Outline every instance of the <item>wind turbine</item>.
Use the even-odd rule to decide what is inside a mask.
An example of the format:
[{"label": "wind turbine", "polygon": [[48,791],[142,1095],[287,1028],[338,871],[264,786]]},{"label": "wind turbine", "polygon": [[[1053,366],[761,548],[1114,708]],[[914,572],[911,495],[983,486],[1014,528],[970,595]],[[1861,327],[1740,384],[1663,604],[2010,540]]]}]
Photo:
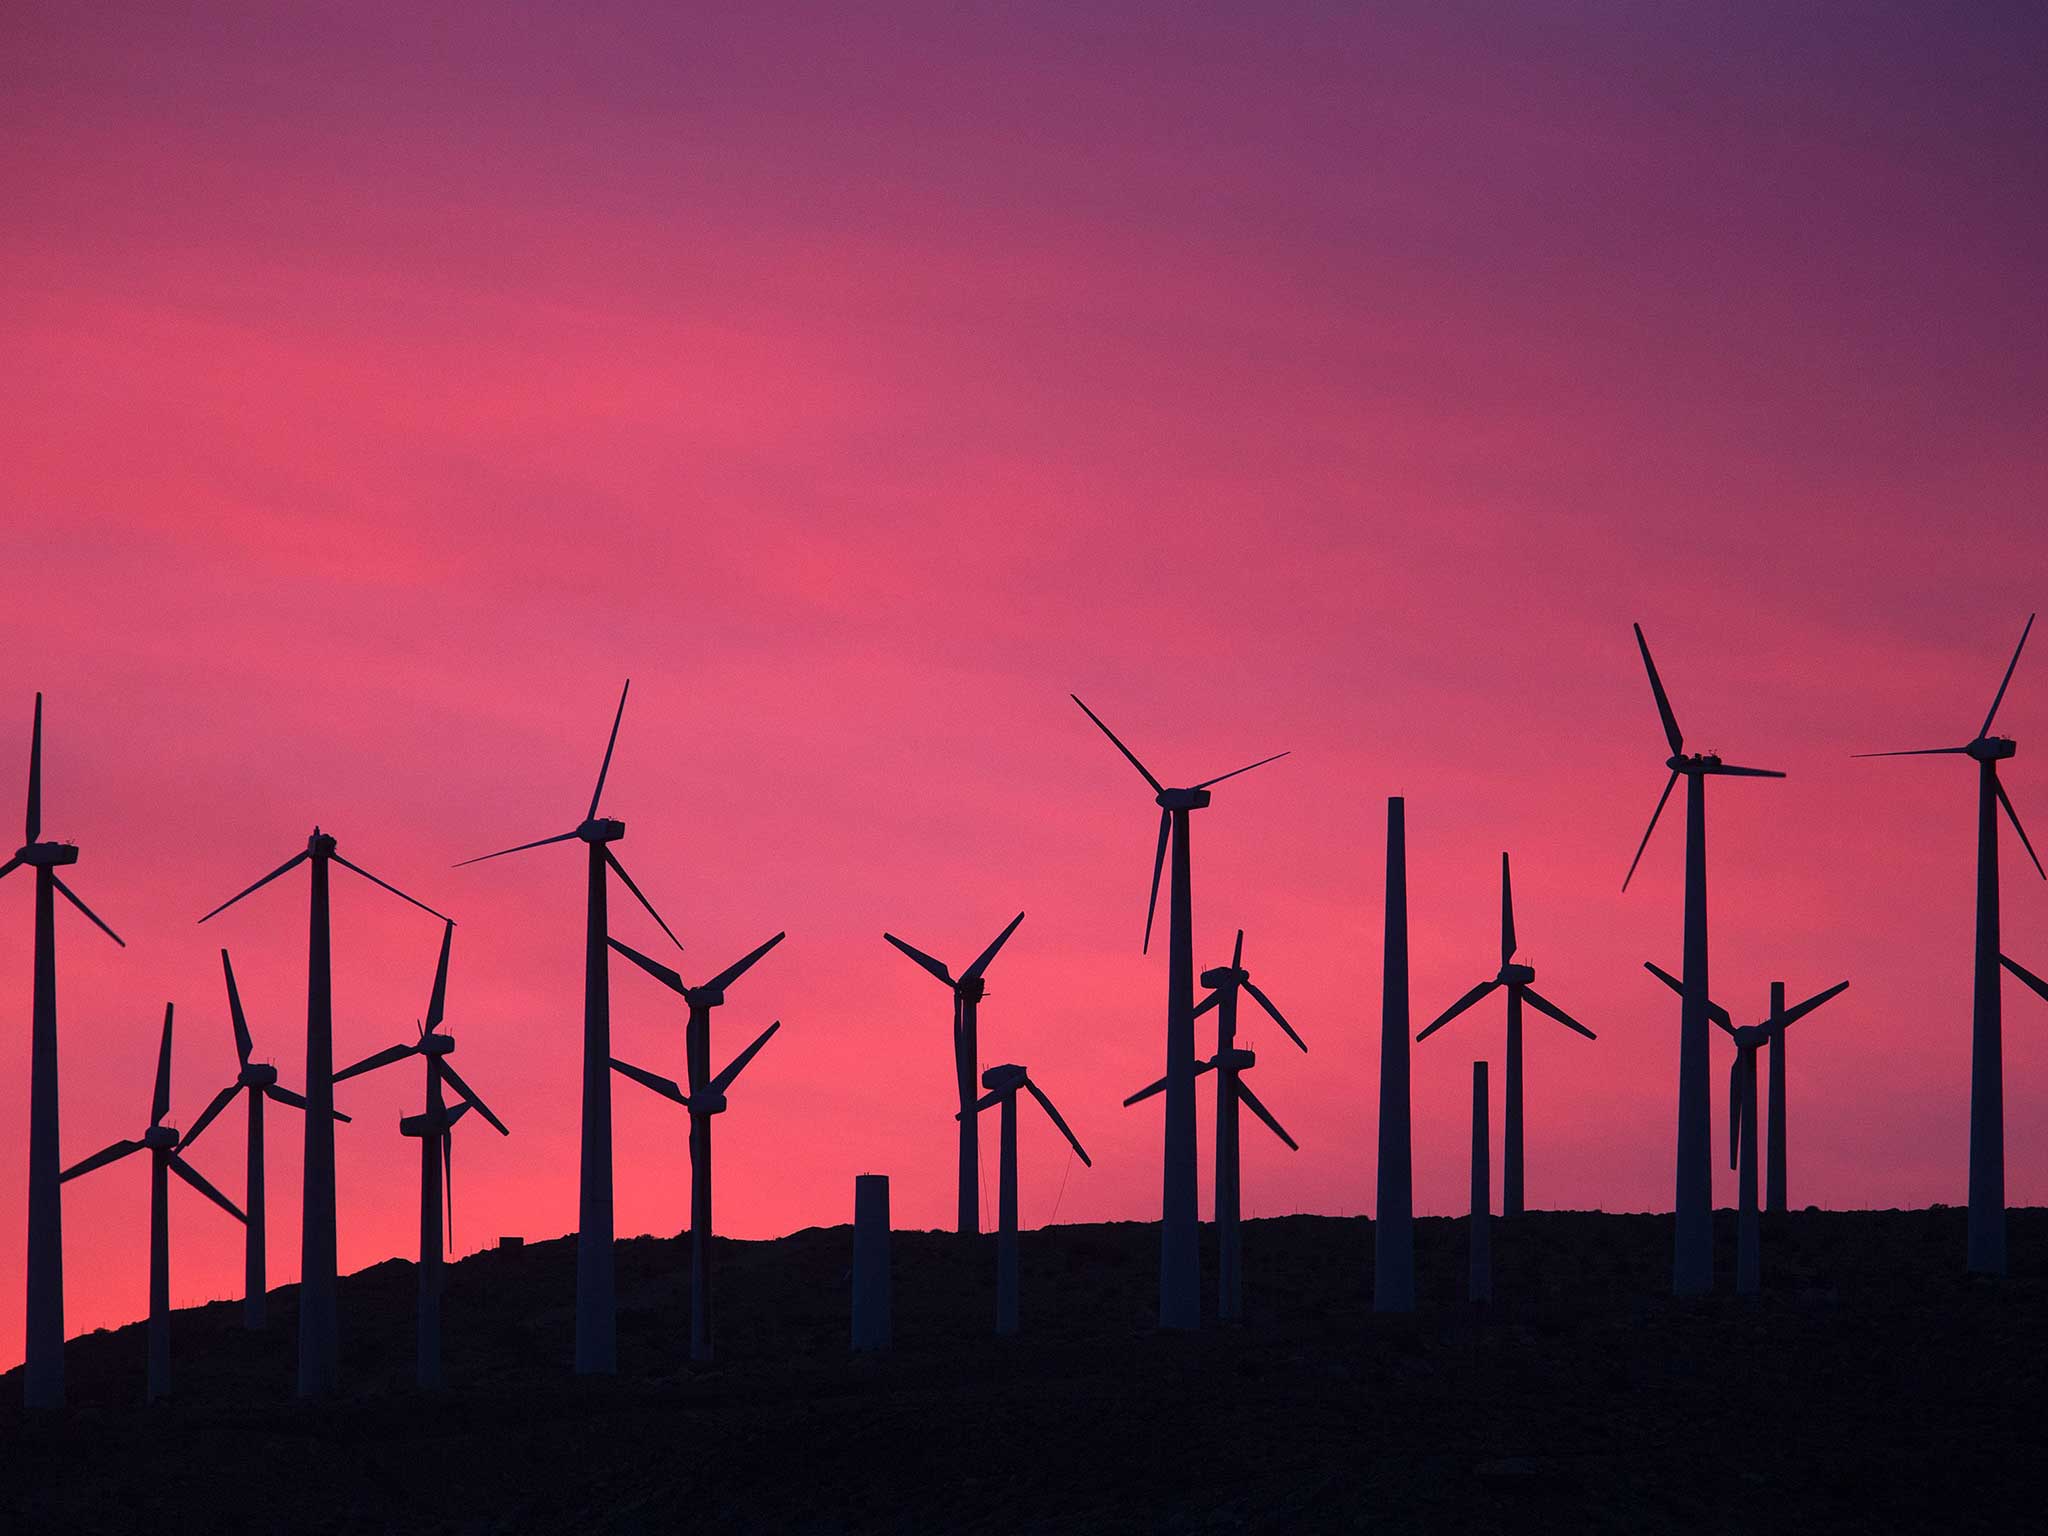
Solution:
[{"label": "wind turbine", "polygon": [[179,1131],[163,1124],[170,1102],[173,1007],[166,1004],[149,1126],[140,1139],[118,1141],[62,1172],[64,1183],[143,1149],[152,1152],[149,1284],[149,1316],[147,1328],[147,1400],[154,1402],[168,1395],[171,1389],[169,1341],[169,1252],[167,1176],[171,1171],[238,1220],[246,1220],[242,1212],[180,1156]]},{"label": "wind turbine", "polygon": [[[309,1108],[307,1099],[278,1085],[276,1067],[250,1061],[253,1045],[227,950],[223,947],[221,955],[240,1070],[235,1081],[220,1091],[180,1141],[180,1150],[186,1150],[239,1093],[248,1092],[244,1327],[256,1331],[266,1326],[267,1251],[264,1157],[264,1098],[304,1111]],[[351,1118],[338,1110],[329,1110],[334,1120],[345,1122]]]},{"label": "wind turbine", "polygon": [[2048,880],[1998,776],[1997,763],[2016,755],[2016,741],[1989,734],[2036,616],[2031,613],[1977,737],[1960,746],[1855,755],[1863,758],[1914,755],[1966,755],[1978,764],[1976,921],[1974,951],[1968,1196],[1967,1270],[2003,1276],[2007,1269],[2004,1179],[2004,1130],[2002,1077],[2002,1017],[2000,987],[2000,895],[1996,812],[2001,806],[2038,870]]},{"label": "wind turbine", "polygon": [[64,1402],[62,1217],[60,1185],[59,1090],[54,923],[54,895],[61,894],[120,947],[126,944],[55,874],[58,867],[75,863],[79,852],[73,844],[41,840],[41,744],[42,694],[36,693],[27,796],[25,842],[0,869],[0,879],[22,864],[35,869],[26,1306],[24,1397],[29,1410],[60,1408]]},{"label": "wind turbine", "polygon": [[1191,896],[1190,813],[1211,804],[1211,786],[1287,755],[1284,751],[1186,788],[1166,788],[1076,695],[1069,695],[1149,784],[1161,812],[1143,949],[1147,953],[1161,874],[1171,844],[1172,862],[1169,909],[1169,947],[1159,1321],[1163,1328],[1194,1329],[1200,1325],[1200,1283],[1196,1170],[1194,984]]},{"label": "wind turbine", "polygon": [[305,849],[198,920],[203,924],[304,862],[310,866],[310,898],[305,1135],[304,1142],[297,1383],[298,1396],[313,1397],[333,1391],[338,1383],[337,1248],[333,1097],[333,1025],[329,866],[335,863],[444,922],[445,916],[339,855],[336,838],[315,826]]},{"label": "wind turbine", "polygon": [[1018,1198],[1016,1094],[1020,1088],[1030,1093],[1069,1142],[1085,1166],[1092,1167],[1092,1161],[1053,1104],[1021,1065],[1007,1064],[991,1068],[981,1076],[987,1091],[964,1115],[973,1116],[990,1107],[1001,1105],[998,1214],[996,1331],[999,1336],[1015,1335],[1019,1329]]},{"label": "wind turbine", "polygon": [[[1239,992],[1247,992],[1304,1053],[1306,1045],[1242,966],[1243,930],[1238,930],[1230,966],[1204,970],[1200,979],[1209,992],[1195,1010],[1197,1016],[1213,1008],[1217,1011],[1218,1039],[1216,1055],[1196,1065],[1196,1074],[1217,1071],[1214,1196],[1218,1249],[1218,1315],[1223,1322],[1243,1320],[1239,1106],[1249,1107],[1290,1150],[1300,1150],[1297,1143],[1243,1081],[1243,1073],[1255,1064],[1255,1052],[1235,1044]],[[1162,1078],[1123,1101],[1126,1107],[1164,1091],[1168,1083]]]},{"label": "wind turbine", "polygon": [[1502,854],[1501,937],[1500,968],[1495,978],[1476,984],[1415,1037],[1420,1043],[1497,988],[1507,988],[1507,1034],[1503,1166],[1503,1217],[1521,1216],[1524,1206],[1522,1025],[1524,1002],[1590,1040],[1598,1037],[1534,990],[1535,968],[1512,961],[1517,948],[1508,854]]},{"label": "wind turbine", "polygon": [[725,1002],[725,991],[786,936],[780,932],[701,986],[688,987],[676,972],[614,939],[610,945],[686,1000],[689,1011],[685,1037],[688,1092],[672,1080],[612,1058],[609,1066],[687,1109],[690,1115],[692,1312],[691,1317],[691,1360],[708,1361],[713,1357],[713,1303],[711,1270],[712,1204],[712,1117],[726,1110],[726,1090],[781,1025],[776,1020],[722,1071],[714,1075],[711,1070],[711,1011]]},{"label": "wind turbine", "polygon": [[[1736,1288],[1739,1294],[1756,1294],[1760,1288],[1760,1223],[1758,1207],[1757,1051],[1768,1045],[1776,1052],[1788,1026],[1848,988],[1846,979],[1788,1010],[1784,1005],[1784,983],[1772,983],[1770,1016],[1757,1025],[1733,1026],[1726,1009],[1709,1001],[1708,1017],[1728,1034],[1737,1046],[1728,1089],[1730,1167],[1738,1170],[1738,1240]],[[1684,991],[1680,980],[1647,961],[1646,968],[1675,991]]]},{"label": "wind turbine", "polygon": [[1684,753],[1684,740],[1639,624],[1633,627],[1671,753],[1665,763],[1671,772],[1622,887],[1625,892],[1675,784],[1682,775],[1687,780],[1685,878],[1673,1281],[1675,1294],[1705,1294],[1713,1288],[1713,1268],[1708,1021],[1708,939],[1706,887],[1705,780],[1711,776],[1783,778],[1783,772],[1727,764],[1715,753]]},{"label": "wind turbine", "polygon": [[[984,971],[1025,916],[1021,911],[956,981],[943,963],[887,932],[884,939],[952,990],[954,1001],[953,1038],[954,1064],[960,1111],[968,1110],[975,1101],[978,1058],[978,1006],[985,993]],[[956,1115],[958,1126],[958,1178],[957,1231],[964,1235],[979,1232],[978,1115],[963,1113]]]},{"label": "wind turbine", "polygon": [[569,831],[462,862],[470,864],[558,842],[581,839],[587,846],[585,969],[575,1342],[575,1370],[580,1374],[610,1374],[616,1371],[616,1319],[611,1115],[607,869],[613,871],[676,946],[683,947],[608,846],[624,837],[625,822],[597,814],[630,683],[626,680],[586,818]]},{"label": "wind turbine", "polygon": [[[417,1315],[417,1384],[424,1390],[439,1390],[444,1384],[441,1354],[441,1305],[444,1244],[452,1241],[452,1128],[472,1107],[503,1136],[510,1131],[458,1074],[448,1060],[456,1044],[453,1036],[442,1031],[453,923],[445,924],[429,1006],[415,1042],[401,1043],[378,1052],[334,1074],[336,1083],[417,1055],[427,1063],[424,1112],[400,1119],[401,1134],[421,1140],[419,1289]],[[453,1089],[462,1101],[451,1110],[445,1102],[443,1085]],[[447,1207],[447,1230],[443,1226],[443,1202]]]}]

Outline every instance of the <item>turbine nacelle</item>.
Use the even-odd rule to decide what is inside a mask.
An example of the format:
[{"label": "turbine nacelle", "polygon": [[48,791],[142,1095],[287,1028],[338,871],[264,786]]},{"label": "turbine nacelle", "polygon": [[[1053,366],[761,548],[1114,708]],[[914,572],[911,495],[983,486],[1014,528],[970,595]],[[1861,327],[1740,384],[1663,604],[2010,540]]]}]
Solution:
[{"label": "turbine nacelle", "polygon": [[1213,990],[1221,989],[1227,985],[1242,986],[1249,978],[1249,972],[1240,967],[1224,966],[1211,968],[1200,973],[1199,982],[1203,987]]},{"label": "turbine nacelle", "polygon": [[980,977],[964,978],[955,984],[956,995],[964,1002],[978,1003],[985,995],[986,986],[985,979]]},{"label": "turbine nacelle", "polygon": [[432,1139],[445,1135],[470,1106],[466,1102],[453,1111],[445,1108],[402,1117],[399,1123],[401,1134],[406,1137]]},{"label": "turbine nacelle", "polygon": [[1535,967],[1519,963],[1507,963],[1502,966],[1497,977],[1497,985],[1529,985],[1536,979]]},{"label": "turbine nacelle", "polygon": [[713,1115],[725,1112],[729,1106],[724,1092],[707,1087],[690,1096],[688,1106],[693,1114],[706,1115]]},{"label": "turbine nacelle", "polygon": [[446,1056],[455,1049],[455,1041],[453,1035],[437,1031],[424,1035],[417,1047],[419,1054],[431,1057]]},{"label": "turbine nacelle", "polygon": [[1964,752],[1979,762],[1993,762],[2013,758],[2018,746],[2014,739],[1999,737],[1981,737],[1966,745]]},{"label": "turbine nacelle", "polygon": [[1718,753],[1696,753],[1692,754],[1674,754],[1667,758],[1666,765],[1673,773],[1709,773],[1719,769],[1723,761]]},{"label": "turbine nacelle", "polygon": [[180,1141],[180,1132],[175,1128],[159,1124],[150,1126],[140,1139],[143,1147],[157,1153],[168,1153],[176,1149]]},{"label": "turbine nacelle", "polygon": [[1242,1047],[1233,1047],[1218,1054],[1214,1059],[1212,1065],[1240,1071],[1246,1070],[1255,1065],[1256,1057],[1254,1050]]},{"label": "turbine nacelle", "polygon": [[274,1065],[250,1063],[244,1066],[238,1075],[237,1087],[248,1087],[260,1090],[275,1085],[278,1080],[278,1071]]},{"label": "turbine nacelle", "polygon": [[981,1080],[984,1088],[994,1093],[1003,1093],[1013,1091],[1022,1085],[1027,1074],[1023,1066],[1015,1064],[1005,1064],[992,1067],[982,1073]]},{"label": "turbine nacelle", "polygon": [[1211,793],[1205,788],[1189,788],[1185,789],[1162,789],[1156,795],[1156,802],[1166,811],[1189,811],[1208,807],[1211,803]]},{"label": "turbine nacelle", "polygon": [[57,867],[77,863],[78,849],[74,844],[59,842],[32,842],[22,846],[14,857],[22,864],[33,867]]},{"label": "turbine nacelle", "polygon": [[691,988],[686,988],[683,995],[693,1008],[715,1008],[723,1005],[725,1001],[725,993],[723,988],[715,988],[707,985]]},{"label": "turbine nacelle", "polygon": [[317,857],[332,856],[336,851],[339,842],[333,835],[324,833],[316,826],[308,841],[307,850],[310,855]]},{"label": "turbine nacelle", "polygon": [[591,817],[576,827],[574,835],[589,844],[602,844],[622,839],[626,830],[624,821],[611,817]]}]

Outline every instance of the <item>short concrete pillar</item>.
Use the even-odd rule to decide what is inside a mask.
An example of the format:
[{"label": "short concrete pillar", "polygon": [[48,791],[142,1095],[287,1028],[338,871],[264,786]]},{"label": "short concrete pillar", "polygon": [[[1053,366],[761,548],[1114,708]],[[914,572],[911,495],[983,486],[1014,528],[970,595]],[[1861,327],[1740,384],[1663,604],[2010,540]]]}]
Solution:
[{"label": "short concrete pillar", "polygon": [[1469,1241],[1469,1300],[1482,1304],[1492,1299],[1490,1169],[1490,1131],[1488,1113],[1488,1067],[1485,1061],[1475,1061],[1473,1066]]},{"label": "short concrete pillar", "polygon": [[856,1352],[889,1350],[892,1340],[892,1304],[891,1300],[889,1183],[887,1175],[856,1175],[852,1304],[852,1347]]}]

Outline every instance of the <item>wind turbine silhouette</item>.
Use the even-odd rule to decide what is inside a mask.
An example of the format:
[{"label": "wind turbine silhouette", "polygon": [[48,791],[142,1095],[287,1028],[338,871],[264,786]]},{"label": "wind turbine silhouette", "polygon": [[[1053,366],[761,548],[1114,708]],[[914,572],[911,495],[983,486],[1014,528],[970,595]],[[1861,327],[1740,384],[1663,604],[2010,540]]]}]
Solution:
[{"label": "wind turbine silhouette", "polygon": [[674,1081],[611,1057],[610,1067],[686,1108],[690,1112],[692,1309],[691,1316],[691,1359],[696,1362],[713,1358],[713,1304],[710,1242],[713,1234],[712,1187],[712,1117],[727,1108],[725,1092],[781,1025],[777,1019],[722,1071],[714,1075],[711,1071],[711,1011],[725,1002],[725,991],[785,937],[780,932],[701,986],[689,987],[675,971],[613,939],[609,944],[686,1001],[689,1011],[685,1035],[688,1094]]},{"label": "wind turbine silhouette", "polygon": [[1016,1093],[1021,1089],[1031,1093],[1086,1166],[1093,1167],[1090,1158],[1047,1095],[1034,1083],[1022,1065],[1007,1064],[991,1068],[981,1076],[988,1091],[962,1115],[970,1119],[989,1107],[1001,1105],[998,1212],[996,1330],[999,1336],[1015,1335],[1019,1327],[1018,1198]]},{"label": "wind turbine silhouette", "polygon": [[[187,1149],[240,1092],[248,1093],[245,1240],[245,1279],[244,1328],[258,1331],[266,1326],[267,1286],[267,1246],[264,1159],[264,1097],[303,1111],[308,1110],[308,1100],[278,1084],[276,1067],[250,1061],[253,1046],[227,949],[222,948],[221,955],[240,1070],[236,1080],[218,1093],[180,1141],[180,1151]],[[337,1110],[329,1110],[334,1120],[348,1122],[351,1117]]]},{"label": "wind turbine silhouette", "polygon": [[1671,793],[1681,775],[1687,780],[1685,878],[1673,1281],[1675,1294],[1704,1294],[1712,1290],[1713,1270],[1708,1013],[1709,999],[1705,819],[1705,781],[1710,775],[1782,779],[1783,772],[1726,764],[1717,754],[1685,753],[1683,737],[1639,624],[1633,628],[1671,753],[1665,763],[1671,772],[1622,886],[1625,892]]},{"label": "wind turbine silhouette", "polygon": [[163,1124],[170,1104],[173,1007],[166,1003],[149,1126],[140,1139],[118,1141],[63,1171],[60,1179],[66,1182],[144,1149],[152,1153],[146,1398],[153,1402],[167,1396],[171,1389],[169,1341],[169,1252],[167,1176],[171,1171],[238,1220],[245,1220],[244,1213],[179,1155],[179,1131]]},{"label": "wind turbine silhouette", "polygon": [[2016,754],[2016,741],[1989,735],[2036,616],[2031,613],[1977,737],[1960,746],[1860,754],[1854,756],[1967,755],[1978,764],[1976,919],[1973,982],[1967,1261],[1969,1272],[2004,1275],[2007,1267],[2003,1152],[2002,1017],[2000,986],[2000,897],[1996,811],[2002,807],[2039,873],[2048,879],[1997,773],[1997,763]]},{"label": "wind turbine silhouette", "polygon": [[1521,1216],[1524,1208],[1523,1072],[1523,1002],[1591,1040],[1597,1036],[1534,990],[1535,968],[1512,961],[1517,948],[1508,853],[1502,853],[1501,937],[1500,968],[1495,978],[1475,985],[1415,1036],[1419,1044],[1497,988],[1507,988],[1507,1043],[1504,1094],[1503,1217]]},{"label": "wind turbine silhouette", "polygon": [[[400,1119],[401,1134],[421,1140],[420,1247],[417,1319],[417,1384],[424,1390],[437,1390],[444,1385],[441,1348],[441,1306],[444,1246],[452,1243],[452,1127],[472,1108],[502,1136],[510,1131],[447,1061],[456,1044],[453,1036],[441,1030],[454,923],[445,924],[429,1006],[415,1042],[399,1044],[373,1054],[334,1074],[337,1083],[413,1056],[423,1057],[426,1067],[424,1112]],[[451,1110],[444,1099],[443,1085],[453,1089],[462,1101]],[[447,1210],[447,1228],[443,1227],[443,1203]]]},{"label": "wind turbine silhouette", "polygon": [[599,817],[598,808],[631,684],[626,680],[586,817],[574,829],[462,862],[458,867],[572,839],[587,843],[585,970],[575,1341],[575,1370],[580,1374],[610,1374],[616,1371],[616,1309],[611,1111],[607,869],[615,873],[680,951],[683,947],[608,846],[624,837],[624,821]]},{"label": "wind turbine silhouette", "polygon": [[338,854],[336,838],[315,826],[305,849],[198,920],[203,924],[304,862],[310,865],[310,899],[305,1136],[304,1146],[297,1382],[298,1396],[310,1397],[332,1392],[338,1383],[337,1249],[333,1098],[333,1026],[329,864],[337,864],[445,923],[445,916]]},{"label": "wind turbine silhouette", "polygon": [[1169,947],[1159,1321],[1162,1328],[1193,1329],[1200,1326],[1200,1284],[1196,1171],[1194,989],[1191,895],[1190,812],[1210,805],[1210,787],[1290,754],[1278,753],[1186,788],[1166,788],[1077,695],[1069,695],[1149,784],[1161,812],[1143,949],[1147,953],[1161,874],[1171,844],[1172,860],[1169,911]]},{"label": "wind turbine silhouette", "polygon": [[[953,1038],[954,1064],[960,1111],[967,1111],[975,1102],[978,1059],[978,1006],[986,992],[982,974],[1025,916],[1021,911],[956,981],[942,962],[887,932],[884,939],[952,990],[954,1001]],[[957,1231],[964,1235],[979,1232],[978,1115],[963,1113],[955,1115],[958,1126],[958,1170]]]},{"label": "wind turbine silhouette", "polygon": [[41,754],[42,694],[35,695],[24,843],[0,869],[0,879],[24,864],[35,870],[26,1305],[24,1400],[30,1410],[60,1408],[64,1400],[63,1260],[59,1120],[59,1088],[54,921],[54,895],[61,894],[121,948],[126,944],[56,875],[56,868],[77,862],[75,844],[41,840]]},{"label": "wind turbine silhouette", "polygon": [[[1739,1294],[1756,1294],[1760,1288],[1760,1222],[1758,1208],[1758,1094],[1755,1056],[1766,1045],[1777,1051],[1789,1026],[1848,988],[1846,979],[1788,1010],[1784,1005],[1785,990],[1783,982],[1772,982],[1770,1017],[1757,1025],[1733,1026],[1729,1014],[1720,1005],[1708,1002],[1709,1018],[1730,1036],[1736,1047],[1728,1088],[1730,1167],[1738,1170],[1738,1243],[1736,1288]],[[1682,981],[1648,961],[1645,968],[1674,990],[1683,993]]]},{"label": "wind turbine silhouette", "polygon": [[[1196,1074],[1217,1071],[1214,1195],[1218,1248],[1218,1315],[1223,1322],[1243,1320],[1239,1106],[1249,1107],[1290,1150],[1300,1150],[1297,1143],[1243,1081],[1243,1073],[1255,1064],[1255,1052],[1235,1044],[1239,991],[1247,992],[1304,1053],[1308,1047],[1242,966],[1243,931],[1239,929],[1229,966],[1204,970],[1200,979],[1209,992],[1195,1009],[1197,1016],[1213,1008],[1217,1011],[1218,1037],[1217,1054],[1195,1066]],[[1124,1100],[1125,1108],[1161,1092],[1168,1086],[1164,1077]]]}]

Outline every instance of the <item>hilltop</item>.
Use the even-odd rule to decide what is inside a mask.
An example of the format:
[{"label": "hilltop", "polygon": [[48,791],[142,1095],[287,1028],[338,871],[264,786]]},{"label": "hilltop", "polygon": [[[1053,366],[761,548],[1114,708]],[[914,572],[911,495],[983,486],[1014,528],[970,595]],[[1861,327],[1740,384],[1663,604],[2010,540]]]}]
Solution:
[{"label": "hilltop", "polygon": [[[24,1419],[18,1370],[0,1382],[0,1524],[11,1531],[1010,1530],[1299,1529],[1845,1530],[2009,1525],[2048,1494],[2037,1425],[2048,1378],[2048,1211],[2012,1213],[2013,1278],[1991,1285],[1962,1276],[1963,1212],[1800,1212],[1766,1224],[1767,1295],[1676,1302],[1667,1293],[1671,1217],[1536,1212],[1496,1234],[1497,1303],[1465,1305],[1463,1222],[1418,1222],[1419,1313],[1381,1319],[1369,1307],[1371,1224],[1363,1219],[1292,1217],[1246,1224],[1249,1327],[1174,1338],[1153,1330],[1156,1226],[1063,1226],[1023,1235],[1024,1337],[994,1340],[992,1238],[895,1233],[896,1351],[879,1358],[848,1354],[849,1228],[809,1229],[772,1242],[719,1241],[721,1361],[702,1371],[687,1366],[687,1249],[679,1240],[643,1238],[619,1244],[621,1377],[594,1382],[569,1375],[574,1243],[562,1240],[478,1253],[451,1268],[446,1320],[450,1392],[426,1398],[410,1388],[414,1267],[394,1260],[343,1280],[344,1396],[309,1408],[291,1400],[294,1289],[274,1292],[270,1333],[247,1335],[231,1302],[175,1314],[176,1400],[145,1412],[140,1324],[75,1339],[67,1351],[71,1407],[55,1419]],[[1732,1267],[1733,1217],[1716,1214],[1723,1286]]]}]

